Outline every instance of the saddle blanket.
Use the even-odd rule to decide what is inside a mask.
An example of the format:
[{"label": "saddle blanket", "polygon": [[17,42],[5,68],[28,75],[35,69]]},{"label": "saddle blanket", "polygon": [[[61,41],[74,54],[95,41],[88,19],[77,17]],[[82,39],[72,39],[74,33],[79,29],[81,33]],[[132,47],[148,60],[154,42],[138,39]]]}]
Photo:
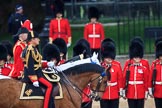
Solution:
[{"label": "saddle blanket", "polygon": [[11,79],[11,77],[2,75],[0,75],[0,79]]},{"label": "saddle blanket", "polygon": [[[45,89],[43,89],[40,87],[35,87],[31,84],[25,83],[23,83],[20,95],[20,98],[18,99],[44,99]],[[57,99],[62,99],[63,97],[62,88],[60,83],[58,81],[58,84],[57,82],[55,86],[54,84],[53,95],[56,100]]]}]

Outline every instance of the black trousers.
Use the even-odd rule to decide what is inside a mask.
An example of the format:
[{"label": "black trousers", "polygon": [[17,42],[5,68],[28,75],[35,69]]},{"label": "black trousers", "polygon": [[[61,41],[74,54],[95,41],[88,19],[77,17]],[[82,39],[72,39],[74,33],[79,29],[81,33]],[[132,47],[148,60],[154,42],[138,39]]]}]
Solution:
[{"label": "black trousers", "polygon": [[128,104],[129,108],[144,108],[144,99],[128,99]]},{"label": "black trousers", "polygon": [[94,52],[97,53],[98,53],[98,60],[101,61],[101,54],[100,49],[91,49],[92,56]]},{"label": "black trousers", "polygon": [[119,108],[119,99],[107,100],[109,99],[102,99],[100,102],[100,108]]},{"label": "black trousers", "polygon": [[162,98],[154,98],[156,108],[162,108]]},{"label": "black trousers", "polygon": [[92,108],[92,101],[88,102],[84,102],[81,104],[81,108]]}]

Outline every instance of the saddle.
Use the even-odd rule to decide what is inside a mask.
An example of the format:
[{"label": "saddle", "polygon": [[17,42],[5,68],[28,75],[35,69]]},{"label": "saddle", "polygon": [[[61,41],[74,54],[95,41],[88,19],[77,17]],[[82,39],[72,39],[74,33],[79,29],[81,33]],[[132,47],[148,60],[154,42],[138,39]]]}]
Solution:
[{"label": "saddle", "polygon": [[[45,90],[44,88],[40,86],[41,87],[36,87],[29,83],[23,83],[20,95],[20,98],[18,99],[44,99]],[[46,79],[50,81],[53,85],[54,86],[53,91],[52,93],[55,99],[62,99],[63,97],[62,89],[61,85],[59,81],[60,81],[60,77],[51,70],[43,70],[43,73]]]}]

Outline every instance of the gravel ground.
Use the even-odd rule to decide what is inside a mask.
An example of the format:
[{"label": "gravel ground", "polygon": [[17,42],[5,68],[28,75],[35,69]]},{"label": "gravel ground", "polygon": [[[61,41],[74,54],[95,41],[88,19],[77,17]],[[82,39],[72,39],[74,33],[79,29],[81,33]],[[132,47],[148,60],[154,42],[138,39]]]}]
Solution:
[{"label": "gravel ground", "polygon": [[[154,101],[155,100],[151,98],[147,98],[149,99],[145,100],[145,107],[143,108],[155,108]],[[128,108],[128,105],[127,100],[125,100],[121,98],[120,101],[119,108]],[[99,102],[95,102],[94,100],[92,107],[93,108],[100,108],[100,106]]]}]

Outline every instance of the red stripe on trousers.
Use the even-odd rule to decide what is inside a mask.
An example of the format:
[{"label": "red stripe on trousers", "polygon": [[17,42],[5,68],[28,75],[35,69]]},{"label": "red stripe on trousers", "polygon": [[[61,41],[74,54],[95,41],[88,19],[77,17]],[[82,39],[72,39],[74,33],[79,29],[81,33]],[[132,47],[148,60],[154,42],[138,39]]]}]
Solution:
[{"label": "red stripe on trousers", "polygon": [[44,107],[42,108],[48,108],[50,96],[52,92],[52,84],[47,80],[43,78],[39,78],[39,82],[46,86],[47,87],[44,99]]}]

